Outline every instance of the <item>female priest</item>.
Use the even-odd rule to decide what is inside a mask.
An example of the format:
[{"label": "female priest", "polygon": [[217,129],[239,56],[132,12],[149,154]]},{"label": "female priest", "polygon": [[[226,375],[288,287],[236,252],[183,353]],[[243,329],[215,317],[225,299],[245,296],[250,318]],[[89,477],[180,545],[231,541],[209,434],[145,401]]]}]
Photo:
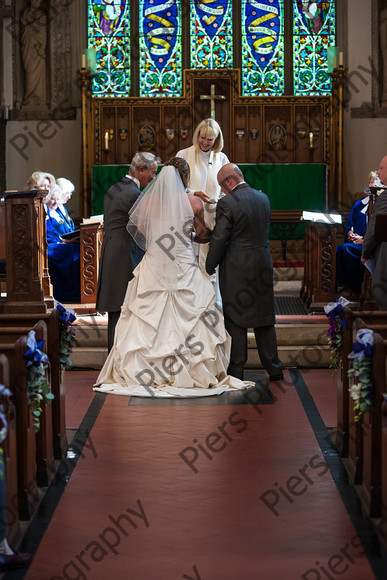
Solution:
[{"label": "female priest", "polygon": [[[60,188],[55,184],[51,189],[50,193],[44,198],[46,213],[46,231],[48,250],[48,256],[49,272],[53,286],[54,298],[60,302],[66,302],[71,303],[80,301],[80,255],[79,236],[69,236],[74,230],[74,225],[67,222],[59,210],[59,206],[62,201],[62,196]],[[61,236],[67,236],[67,240]]]},{"label": "female priest", "polygon": [[[216,203],[221,195],[221,189],[217,181],[217,172],[230,161],[222,151],[224,143],[223,136],[220,126],[215,120],[209,118],[201,121],[195,130],[192,141],[194,145],[178,152],[176,156],[186,160],[190,168],[190,176],[187,191],[202,199],[204,207],[204,220],[207,227],[212,231],[215,225]],[[197,255],[200,269],[208,277],[205,267],[209,244],[195,244],[195,251]],[[217,303],[221,304],[220,292],[216,275],[209,277],[215,286]]]}]

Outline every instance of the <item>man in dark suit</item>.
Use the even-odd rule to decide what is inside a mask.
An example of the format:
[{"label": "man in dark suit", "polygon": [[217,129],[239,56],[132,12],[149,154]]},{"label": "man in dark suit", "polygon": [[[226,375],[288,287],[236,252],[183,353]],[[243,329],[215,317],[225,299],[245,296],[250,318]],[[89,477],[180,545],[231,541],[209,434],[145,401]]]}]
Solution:
[{"label": "man in dark suit", "polygon": [[[380,310],[387,310],[387,242],[377,242],[375,239],[375,227],[376,215],[379,213],[387,213],[387,190],[382,191],[377,198],[366,231],[363,242],[362,255],[361,259],[364,264],[368,259],[373,258],[375,262],[375,268],[373,273],[371,290]],[[382,184],[387,184],[387,155],[381,160],[377,174]]]},{"label": "man in dark suit", "polygon": [[219,263],[219,278],[224,312],[225,326],[232,339],[230,362],[228,369],[230,375],[243,379],[243,369],[247,359],[247,328],[253,327],[261,363],[269,374],[271,380],[283,380],[282,364],[278,357],[275,327],[273,280],[273,269],[269,246],[270,204],[268,197],[262,192],[254,190],[244,180],[242,172],[235,164],[229,163],[221,168],[217,177],[222,190],[226,194],[217,204],[216,221],[206,262],[206,270],[211,275]]},{"label": "man in dark suit", "polygon": [[133,278],[133,271],[143,256],[143,252],[136,244],[126,229],[128,221],[128,213],[140,194],[140,187],[144,187],[150,183],[156,173],[159,160],[153,154],[145,152],[138,152],[133,158],[127,175],[107,191],[104,201],[104,238],[101,253],[101,260],[99,274],[96,306],[98,311],[108,312],[108,346],[109,352],[113,346],[115,327],[120,315],[120,310],[126,293],[128,282]]}]

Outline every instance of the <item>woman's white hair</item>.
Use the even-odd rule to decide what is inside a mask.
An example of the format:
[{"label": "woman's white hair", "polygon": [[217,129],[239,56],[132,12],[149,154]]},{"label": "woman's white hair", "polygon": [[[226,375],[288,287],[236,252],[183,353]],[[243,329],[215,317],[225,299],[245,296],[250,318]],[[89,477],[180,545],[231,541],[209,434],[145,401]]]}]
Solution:
[{"label": "woman's white hair", "polygon": [[75,187],[71,181],[65,178],[57,178],[56,181],[56,185],[60,187],[62,193],[66,193],[71,195],[74,191]]},{"label": "woman's white hair", "polygon": [[49,194],[44,198],[43,199],[43,203],[47,204],[55,193],[57,195],[59,196],[59,202],[60,204],[63,196],[63,194],[61,188],[57,185],[55,184],[51,189]]}]

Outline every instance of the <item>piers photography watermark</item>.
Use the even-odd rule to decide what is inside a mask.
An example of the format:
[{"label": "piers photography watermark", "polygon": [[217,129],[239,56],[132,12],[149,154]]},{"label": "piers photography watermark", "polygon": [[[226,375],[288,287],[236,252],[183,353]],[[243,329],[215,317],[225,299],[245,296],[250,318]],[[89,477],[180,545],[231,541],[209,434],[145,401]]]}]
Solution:
[{"label": "piers photography watermark", "polygon": [[121,548],[120,546],[122,541],[129,536],[131,529],[136,530],[140,524],[139,519],[147,529],[150,525],[142,503],[138,498],[137,503],[138,508],[126,508],[119,516],[108,515],[108,525],[93,539],[85,545],[83,549],[64,565],[60,573],[50,577],[50,580],[85,580],[98,577],[98,569],[97,564],[103,561],[106,557],[119,556]]}]

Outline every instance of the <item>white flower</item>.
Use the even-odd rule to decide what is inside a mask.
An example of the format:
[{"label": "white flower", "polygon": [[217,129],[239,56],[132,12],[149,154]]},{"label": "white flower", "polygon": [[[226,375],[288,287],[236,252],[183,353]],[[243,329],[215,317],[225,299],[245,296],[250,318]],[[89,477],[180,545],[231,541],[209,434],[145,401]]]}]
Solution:
[{"label": "white flower", "polygon": [[374,338],[373,334],[375,333],[371,330],[366,328],[358,330],[356,336],[356,340],[365,346],[373,346]]},{"label": "white flower", "polygon": [[349,390],[351,396],[354,401],[356,401],[360,399],[361,395],[361,385],[359,384],[354,384]]}]

